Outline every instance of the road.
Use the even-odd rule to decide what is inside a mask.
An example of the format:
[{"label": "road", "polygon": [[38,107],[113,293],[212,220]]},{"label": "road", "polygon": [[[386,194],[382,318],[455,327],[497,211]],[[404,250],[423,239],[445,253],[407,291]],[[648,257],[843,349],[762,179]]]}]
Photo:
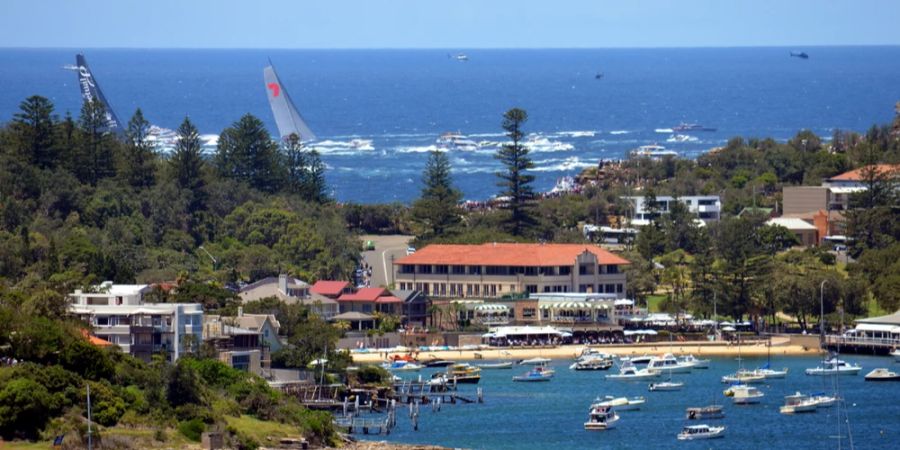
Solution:
[{"label": "road", "polygon": [[383,236],[371,235],[364,235],[360,237],[364,242],[371,239],[375,244],[375,250],[371,251],[363,251],[362,256],[363,260],[371,266],[372,270],[372,275],[371,284],[373,287],[382,286],[388,286],[392,280],[392,259],[398,259],[406,255],[407,244],[415,237],[403,235],[387,235]]}]

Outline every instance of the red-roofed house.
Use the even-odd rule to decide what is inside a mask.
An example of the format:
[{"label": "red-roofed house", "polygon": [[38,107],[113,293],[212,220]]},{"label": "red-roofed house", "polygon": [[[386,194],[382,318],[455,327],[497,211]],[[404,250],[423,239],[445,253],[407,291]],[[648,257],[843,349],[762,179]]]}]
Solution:
[{"label": "red-roofed house", "polygon": [[876,176],[890,178],[896,178],[900,177],[900,164],[878,164],[873,166],[867,166],[846,172],[835,176],[828,179],[823,185],[829,187],[865,187],[866,178],[871,175],[871,171],[875,172]]},{"label": "red-roofed house", "polygon": [[402,301],[385,288],[371,287],[357,289],[357,291],[343,294],[337,299],[341,313],[350,312],[360,312],[370,314],[374,312],[378,312],[397,315],[401,314],[401,310],[400,305]]},{"label": "red-roofed house", "polygon": [[488,243],[479,245],[430,245],[410,255],[395,261],[395,284],[402,290],[419,290],[432,297],[445,298],[497,298],[508,294],[565,292],[606,293],[615,294],[619,298],[625,298],[626,278],[622,267],[630,262],[595,245],[587,244],[546,244]]},{"label": "red-roofed house", "polygon": [[331,298],[336,299],[342,295],[352,293],[353,291],[352,287],[349,282],[343,281],[334,281],[320,280],[315,283],[310,290],[310,292]]}]

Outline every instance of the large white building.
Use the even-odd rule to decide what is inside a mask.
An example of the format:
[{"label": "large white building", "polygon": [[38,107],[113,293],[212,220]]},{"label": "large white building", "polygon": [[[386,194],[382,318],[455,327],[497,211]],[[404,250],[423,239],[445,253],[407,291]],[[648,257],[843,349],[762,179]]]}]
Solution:
[{"label": "large white building", "polygon": [[76,291],[69,295],[71,313],[91,325],[96,336],[118,346],[125,352],[148,361],[153,354],[165,354],[170,361],[174,362],[186,351],[194,350],[202,341],[203,311],[202,304],[144,303],[143,297],[150,289],[149,285],[122,285],[105,282],[92,288],[90,292]]},{"label": "large white building", "polygon": [[[704,223],[715,222],[720,220],[721,211],[722,207],[720,197],[715,195],[707,196],[686,196],[682,197],[660,196],[656,196],[656,205],[657,215],[663,215],[669,213],[672,203],[677,201],[685,205],[691,213],[695,214]],[[627,196],[622,198],[629,201],[634,205],[631,217],[631,226],[641,226],[650,224],[656,217],[650,211],[650,207],[645,196]]]}]

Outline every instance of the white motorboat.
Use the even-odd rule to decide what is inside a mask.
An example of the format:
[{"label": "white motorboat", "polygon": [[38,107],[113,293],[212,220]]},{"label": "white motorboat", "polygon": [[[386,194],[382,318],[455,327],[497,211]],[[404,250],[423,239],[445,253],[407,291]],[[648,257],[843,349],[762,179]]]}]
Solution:
[{"label": "white motorboat", "polygon": [[672,150],[667,150],[664,146],[653,144],[655,145],[645,145],[631,151],[631,156],[638,157],[648,157],[652,159],[657,159],[667,157],[676,157],[680,155],[677,152]]},{"label": "white motorboat", "polygon": [[746,385],[736,385],[731,388],[732,394],[732,399],[735,404],[755,404],[759,403],[764,395],[765,394],[754,387]]},{"label": "white motorboat", "polygon": [[652,358],[647,367],[648,370],[656,370],[665,373],[688,373],[692,370],[692,365],[678,361],[670,352],[660,357]]},{"label": "white motorboat", "polygon": [[652,355],[645,355],[647,354],[641,356],[627,357],[620,358],[620,361],[625,362],[629,362],[635,365],[644,365],[648,364],[655,357]]},{"label": "white motorboat", "polygon": [[475,151],[480,148],[479,144],[469,139],[465,136],[458,132],[448,132],[443,134],[436,140],[436,144],[439,148],[447,150],[471,151]]},{"label": "white motorboat", "polygon": [[554,374],[552,370],[544,370],[544,366],[538,366],[523,375],[515,376],[512,379],[517,382],[539,382],[550,381]]},{"label": "white motorboat", "polygon": [[621,365],[618,374],[614,374],[606,375],[606,378],[610,380],[637,381],[651,379],[656,379],[661,376],[661,372],[655,370],[643,369],[638,369],[634,364],[629,361],[627,361]]},{"label": "white motorboat", "polygon": [[900,374],[897,373],[886,368],[877,368],[865,375],[865,381],[900,381]]},{"label": "white motorboat", "polygon": [[613,428],[620,417],[614,412],[612,407],[597,407],[590,410],[588,421],[584,423],[585,430],[594,431],[598,431],[607,430]]},{"label": "white motorboat", "polygon": [[719,405],[711,405],[703,407],[695,407],[687,408],[686,413],[686,420],[720,419],[725,417],[723,406]]},{"label": "white motorboat", "polygon": [[707,369],[710,363],[710,359],[700,359],[696,358],[692,353],[688,355],[679,358],[679,362],[683,364],[688,364],[694,369]]},{"label": "white motorboat", "polygon": [[810,396],[810,400],[814,402],[817,408],[823,408],[830,407],[834,405],[839,401],[838,397],[832,396],[824,395],[824,393],[817,393]]},{"label": "white motorboat", "polygon": [[785,396],[785,404],[778,410],[783,414],[789,414],[809,412],[815,412],[818,407],[816,401],[806,395],[797,392],[794,394]]},{"label": "white motorboat", "polygon": [[767,367],[764,367],[753,370],[751,373],[761,375],[766,379],[782,379],[786,377],[789,371],[787,367],[780,370],[771,369]]},{"label": "white motorboat", "polygon": [[597,398],[591,406],[592,409],[598,407],[613,407],[618,411],[627,411],[638,410],[645,402],[644,397],[635,397],[630,399],[626,397],[621,397],[605,396],[604,399]]},{"label": "white motorboat", "polygon": [[863,368],[857,364],[849,363],[836,358],[832,358],[823,362],[823,365],[813,368],[806,369],[805,374],[810,375],[822,376],[825,375],[857,375]]},{"label": "white motorboat", "polygon": [[896,362],[900,362],[900,348],[896,348],[898,349],[895,349],[889,354],[894,357]]},{"label": "white motorboat", "polygon": [[496,363],[491,363],[477,364],[476,367],[486,370],[509,369],[513,367],[513,362],[498,362]]},{"label": "white motorboat", "polygon": [[606,370],[612,367],[614,363],[612,359],[607,359],[600,357],[589,357],[587,358],[580,358],[570,366],[570,369],[575,370]]},{"label": "white motorboat", "polygon": [[666,381],[668,382],[651,383],[648,388],[649,391],[677,391],[682,389],[684,383],[680,382],[676,382]]},{"label": "white motorboat", "polygon": [[765,376],[751,371],[740,369],[736,373],[723,376],[721,379],[722,383],[729,384],[748,384],[763,383],[765,380]]},{"label": "white motorboat", "polygon": [[517,364],[524,365],[543,365],[548,363],[552,361],[551,360],[547,358],[536,357],[536,358],[527,359],[519,361],[519,363]]},{"label": "white motorboat", "polygon": [[695,440],[719,438],[724,437],[725,430],[725,426],[711,426],[703,424],[701,425],[685,426],[681,432],[677,436],[677,440]]},{"label": "white motorboat", "polygon": [[381,364],[383,368],[393,371],[416,371],[421,370],[424,366],[414,363],[401,360],[398,360],[388,363]]}]

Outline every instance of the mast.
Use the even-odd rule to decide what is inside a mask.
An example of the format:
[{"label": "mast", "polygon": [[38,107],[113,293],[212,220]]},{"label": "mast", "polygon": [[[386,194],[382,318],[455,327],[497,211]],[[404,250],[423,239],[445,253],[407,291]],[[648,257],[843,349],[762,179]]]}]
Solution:
[{"label": "mast", "polygon": [[303,142],[316,140],[316,136],[307,125],[303,118],[298,111],[290,96],[278,77],[273,66],[270,61],[268,66],[264,67],[264,80],[267,92],[269,103],[273,113],[280,136],[282,140],[286,139],[292,134],[297,134]]}]

